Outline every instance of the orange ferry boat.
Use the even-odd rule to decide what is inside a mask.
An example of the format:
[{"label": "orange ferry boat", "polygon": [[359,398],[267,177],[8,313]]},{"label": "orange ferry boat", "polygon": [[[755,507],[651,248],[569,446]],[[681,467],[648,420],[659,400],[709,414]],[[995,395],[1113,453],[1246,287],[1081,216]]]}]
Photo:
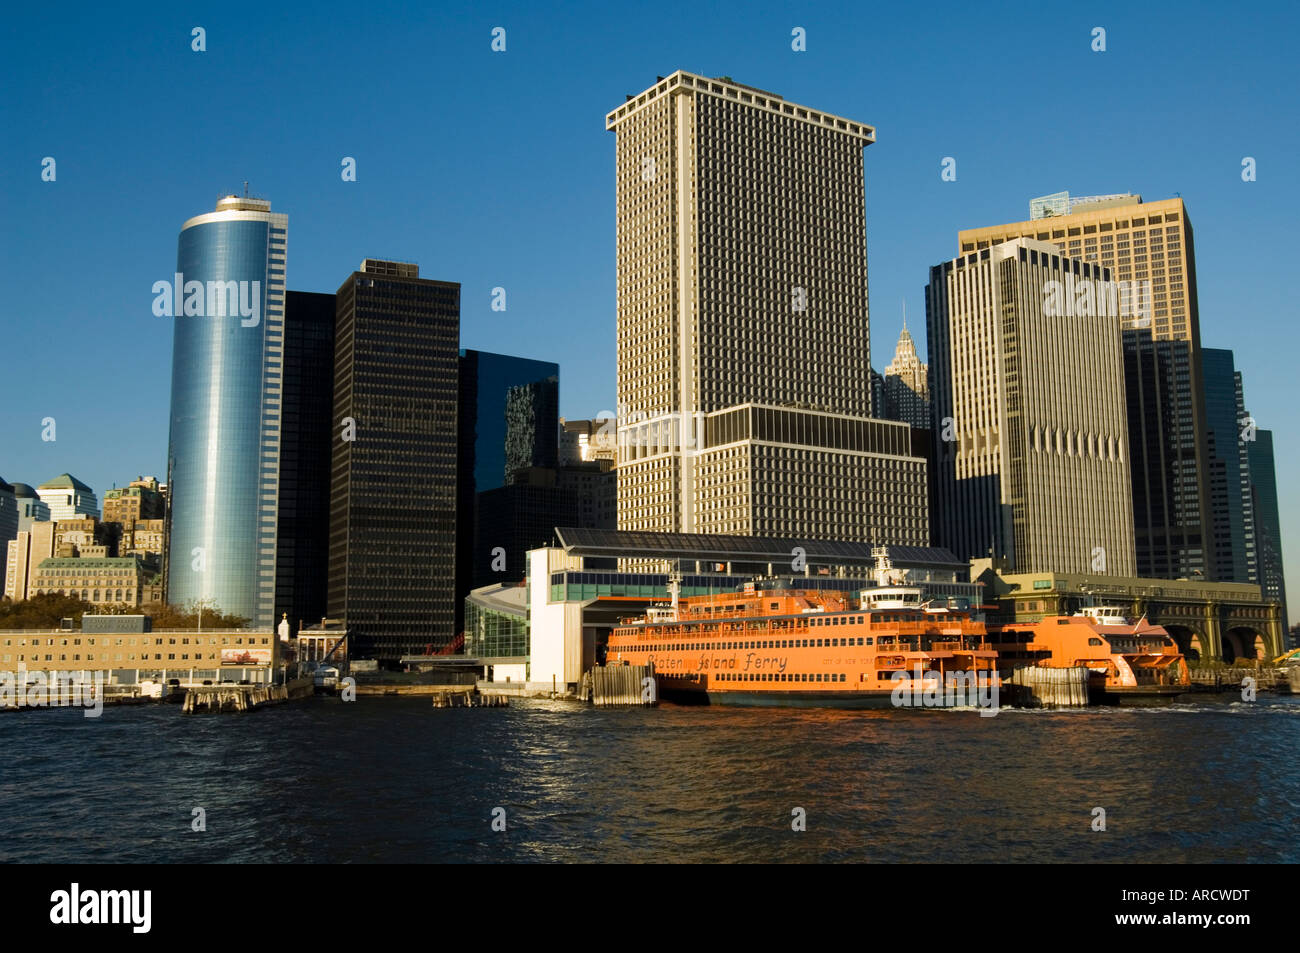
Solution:
[{"label": "orange ferry boat", "polygon": [[1039,666],[1057,668],[1084,666],[1089,668],[1089,697],[1094,702],[1131,703],[1171,697],[1190,691],[1190,676],[1184,655],[1178,649],[1174,638],[1162,627],[1148,623],[1145,617],[1132,624],[1117,607],[1086,607],[1073,616],[1048,616],[1036,622],[993,626],[992,641],[999,651],[1004,665],[1018,658]]},{"label": "orange ferry boat", "polygon": [[613,630],[607,646],[606,664],[652,665],[661,698],[719,704],[863,708],[895,706],[895,689],[901,686],[914,700],[929,689],[930,704],[943,704],[946,686],[954,681],[961,689],[958,704],[973,704],[980,685],[987,694],[997,685],[996,654],[988,645],[985,625],[958,607],[923,602],[924,592],[920,587],[892,586],[863,590],[857,600],[844,593],[747,584],[744,592],[684,598],[672,605],[650,606],[644,617],[625,621]]}]

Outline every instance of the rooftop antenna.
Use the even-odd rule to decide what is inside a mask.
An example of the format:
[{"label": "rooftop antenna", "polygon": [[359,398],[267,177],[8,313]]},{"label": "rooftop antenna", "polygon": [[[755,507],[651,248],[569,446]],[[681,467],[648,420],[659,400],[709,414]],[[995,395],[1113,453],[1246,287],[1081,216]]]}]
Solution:
[{"label": "rooftop antenna", "polygon": [[243,184],[244,186],[244,197],[247,198],[248,196],[248,182],[246,179]]},{"label": "rooftop antenna", "polygon": [[903,331],[906,332],[907,328],[906,304],[906,300],[904,298],[903,303]]}]

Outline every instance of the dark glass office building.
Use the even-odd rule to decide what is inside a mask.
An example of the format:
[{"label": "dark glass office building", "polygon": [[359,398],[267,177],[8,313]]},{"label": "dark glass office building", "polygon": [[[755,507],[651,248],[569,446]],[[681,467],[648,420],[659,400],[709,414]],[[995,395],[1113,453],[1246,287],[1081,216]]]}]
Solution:
[{"label": "dark glass office building", "polygon": [[[466,349],[459,352],[460,376],[460,435],[457,584],[458,606],[463,616],[463,599],[473,587],[523,577],[525,549],[547,542],[556,523],[549,521],[570,511],[541,503],[559,498],[555,486],[523,489],[482,499],[483,494],[513,485],[523,472],[538,468],[555,469],[558,461],[559,367],[554,363]],[[493,571],[493,548],[505,549],[506,572]],[[544,532],[537,528],[549,522]]]},{"label": "dark glass office building", "polygon": [[168,602],[185,605],[201,599],[265,627],[274,620],[287,215],[271,213],[269,201],[229,195],[219,201],[215,212],[193,217],[183,225],[178,244],[177,275],[155,285],[154,313],[170,317],[174,333],[168,467]]},{"label": "dark glass office building", "polygon": [[316,624],[327,612],[334,366],[335,295],[287,291],[285,312],[275,616],[277,620],[286,615],[295,634],[301,624]]},{"label": "dark glass office building", "polygon": [[417,265],[367,259],[338,289],[336,305],[328,615],[347,621],[353,658],[375,658],[391,665],[405,655],[448,646],[456,635],[455,577],[460,284],[420,279]]},{"label": "dark glass office building", "polygon": [[1254,430],[1253,439],[1245,442],[1251,486],[1259,583],[1264,598],[1281,603],[1283,626],[1288,624],[1279,504],[1276,482],[1272,430]]},{"label": "dark glass office building", "polygon": [[1235,369],[1233,352],[1229,350],[1205,348],[1202,352],[1205,403],[1209,436],[1209,474],[1214,548],[1219,581],[1248,583],[1257,581],[1253,521],[1251,511],[1250,476],[1243,436],[1246,415],[1241,377]]},{"label": "dark glass office building", "polygon": [[1199,356],[1196,343],[1184,340],[1155,340],[1149,329],[1126,329],[1123,333],[1129,448],[1131,471],[1137,575],[1155,578],[1215,578],[1214,549],[1207,531],[1211,524],[1208,471],[1208,445],[1201,392],[1194,382],[1199,378]]}]

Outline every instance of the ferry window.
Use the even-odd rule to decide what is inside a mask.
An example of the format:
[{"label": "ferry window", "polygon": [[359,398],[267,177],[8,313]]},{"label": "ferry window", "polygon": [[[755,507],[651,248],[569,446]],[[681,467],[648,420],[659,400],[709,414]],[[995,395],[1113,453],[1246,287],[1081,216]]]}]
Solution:
[{"label": "ferry window", "polygon": [[815,677],[818,682],[822,681],[823,675],[822,677],[822,673],[817,673]]},{"label": "ferry window", "polygon": [[1102,640],[1094,637],[1090,637],[1087,643],[1091,646],[1098,646],[1102,645]]}]

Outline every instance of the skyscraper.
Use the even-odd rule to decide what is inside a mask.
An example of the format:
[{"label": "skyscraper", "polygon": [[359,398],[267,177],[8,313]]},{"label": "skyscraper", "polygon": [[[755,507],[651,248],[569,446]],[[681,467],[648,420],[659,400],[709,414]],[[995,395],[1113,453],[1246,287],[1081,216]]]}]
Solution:
[{"label": "skyscraper", "polygon": [[1198,469],[1207,459],[1207,449],[1198,438],[1198,405],[1203,413],[1203,395],[1192,389],[1193,342],[1173,339],[1155,340],[1148,328],[1130,328],[1123,332],[1130,465],[1134,512],[1135,552],[1138,576],[1154,578],[1216,578],[1209,493],[1201,489],[1209,484]]},{"label": "skyscraper", "polygon": [[[553,478],[548,488],[514,488],[516,474],[535,468],[554,468],[558,461],[559,366],[554,363],[463,348],[459,353],[459,458],[457,522],[457,588],[458,620],[464,610],[461,602],[471,589],[497,579],[523,578],[525,548],[548,542],[558,519],[572,518],[571,509],[559,508]],[[493,571],[502,564],[492,550],[504,550],[504,571]],[[481,506],[480,496],[497,491]]]},{"label": "skyscraper", "polygon": [[337,291],[334,375],[334,416],[329,554],[329,616],[346,620],[352,655],[394,663],[404,655],[450,644],[455,635],[455,578],[460,284],[419,278],[418,265],[367,259]]},{"label": "skyscraper", "polygon": [[875,140],[872,127],[799,105],[724,77],[713,79],[678,71],[606,115],[606,127],[616,133],[617,389],[619,428],[618,522],[621,529],[752,534],[924,543],[928,537],[924,499],[925,461],[911,456],[906,427],[867,419],[872,410],[862,149]]},{"label": "skyscraper", "polygon": [[1212,534],[1218,581],[1247,583],[1258,581],[1249,464],[1245,445],[1246,415],[1241,374],[1235,369],[1233,351],[1206,347],[1202,352],[1204,391],[1209,446]]},{"label": "skyscraper", "polygon": [[931,268],[927,297],[927,334],[935,434],[937,540],[962,558],[1003,557],[1018,572],[1052,571],[1134,576],[1135,564],[1120,320],[1108,273],[1098,266],[1063,257],[1053,245],[1031,239],[1012,239]]},{"label": "skyscraper", "polygon": [[1250,475],[1259,583],[1264,598],[1281,602],[1283,626],[1288,620],[1278,498],[1276,482],[1272,430],[1256,430],[1245,443]]},{"label": "skyscraper", "polygon": [[301,623],[314,624],[327,612],[334,369],[335,295],[287,291],[284,333],[284,365],[280,459],[275,619],[287,615],[294,632]]},{"label": "skyscraper", "polygon": [[100,509],[96,495],[91,488],[66,472],[40,485],[37,490],[41,500],[49,509],[49,519],[54,520],[74,519],[84,516],[99,517]]},{"label": "skyscraper", "polygon": [[274,616],[287,215],[270,211],[270,201],[230,195],[219,200],[215,211],[188,219],[179,234],[176,283],[155,283],[155,313],[172,318],[174,331],[168,472],[169,524],[167,602],[182,605],[201,600],[217,605],[223,612],[249,618],[256,626],[271,626]]},{"label": "skyscraper", "polygon": [[1141,575],[1231,580],[1216,566],[1211,499],[1211,479],[1192,225],[1181,197],[1145,203],[1139,195],[1123,194],[1073,197],[1064,192],[1030,202],[1031,221],[963,230],[957,239],[963,256],[1020,236],[1053,243],[1062,255],[1105,267],[1121,286],[1121,323],[1126,332],[1125,363],[1129,409],[1132,452],[1137,566]]},{"label": "skyscraper", "polygon": [[891,363],[886,367],[883,377],[883,389],[884,407],[877,411],[885,419],[902,421],[917,429],[927,429],[931,428],[928,386],[928,368],[918,355],[904,318],[903,328]]},{"label": "skyscraper", "polygon": [[1132,291],[1123,321],[1123,327],[1150,327],[1155,338],[1200,341],[1192,228],[1181,197],[1146,203],[1138,195],[1108,195],[1070,202],[1070,212],[1016,223],[961,230],[958,237],[960,254],[976,252],[1020,236],[1054,243],[1060,253],[1074,260],[1098,263],[1111,270],[1112,278]]}]

